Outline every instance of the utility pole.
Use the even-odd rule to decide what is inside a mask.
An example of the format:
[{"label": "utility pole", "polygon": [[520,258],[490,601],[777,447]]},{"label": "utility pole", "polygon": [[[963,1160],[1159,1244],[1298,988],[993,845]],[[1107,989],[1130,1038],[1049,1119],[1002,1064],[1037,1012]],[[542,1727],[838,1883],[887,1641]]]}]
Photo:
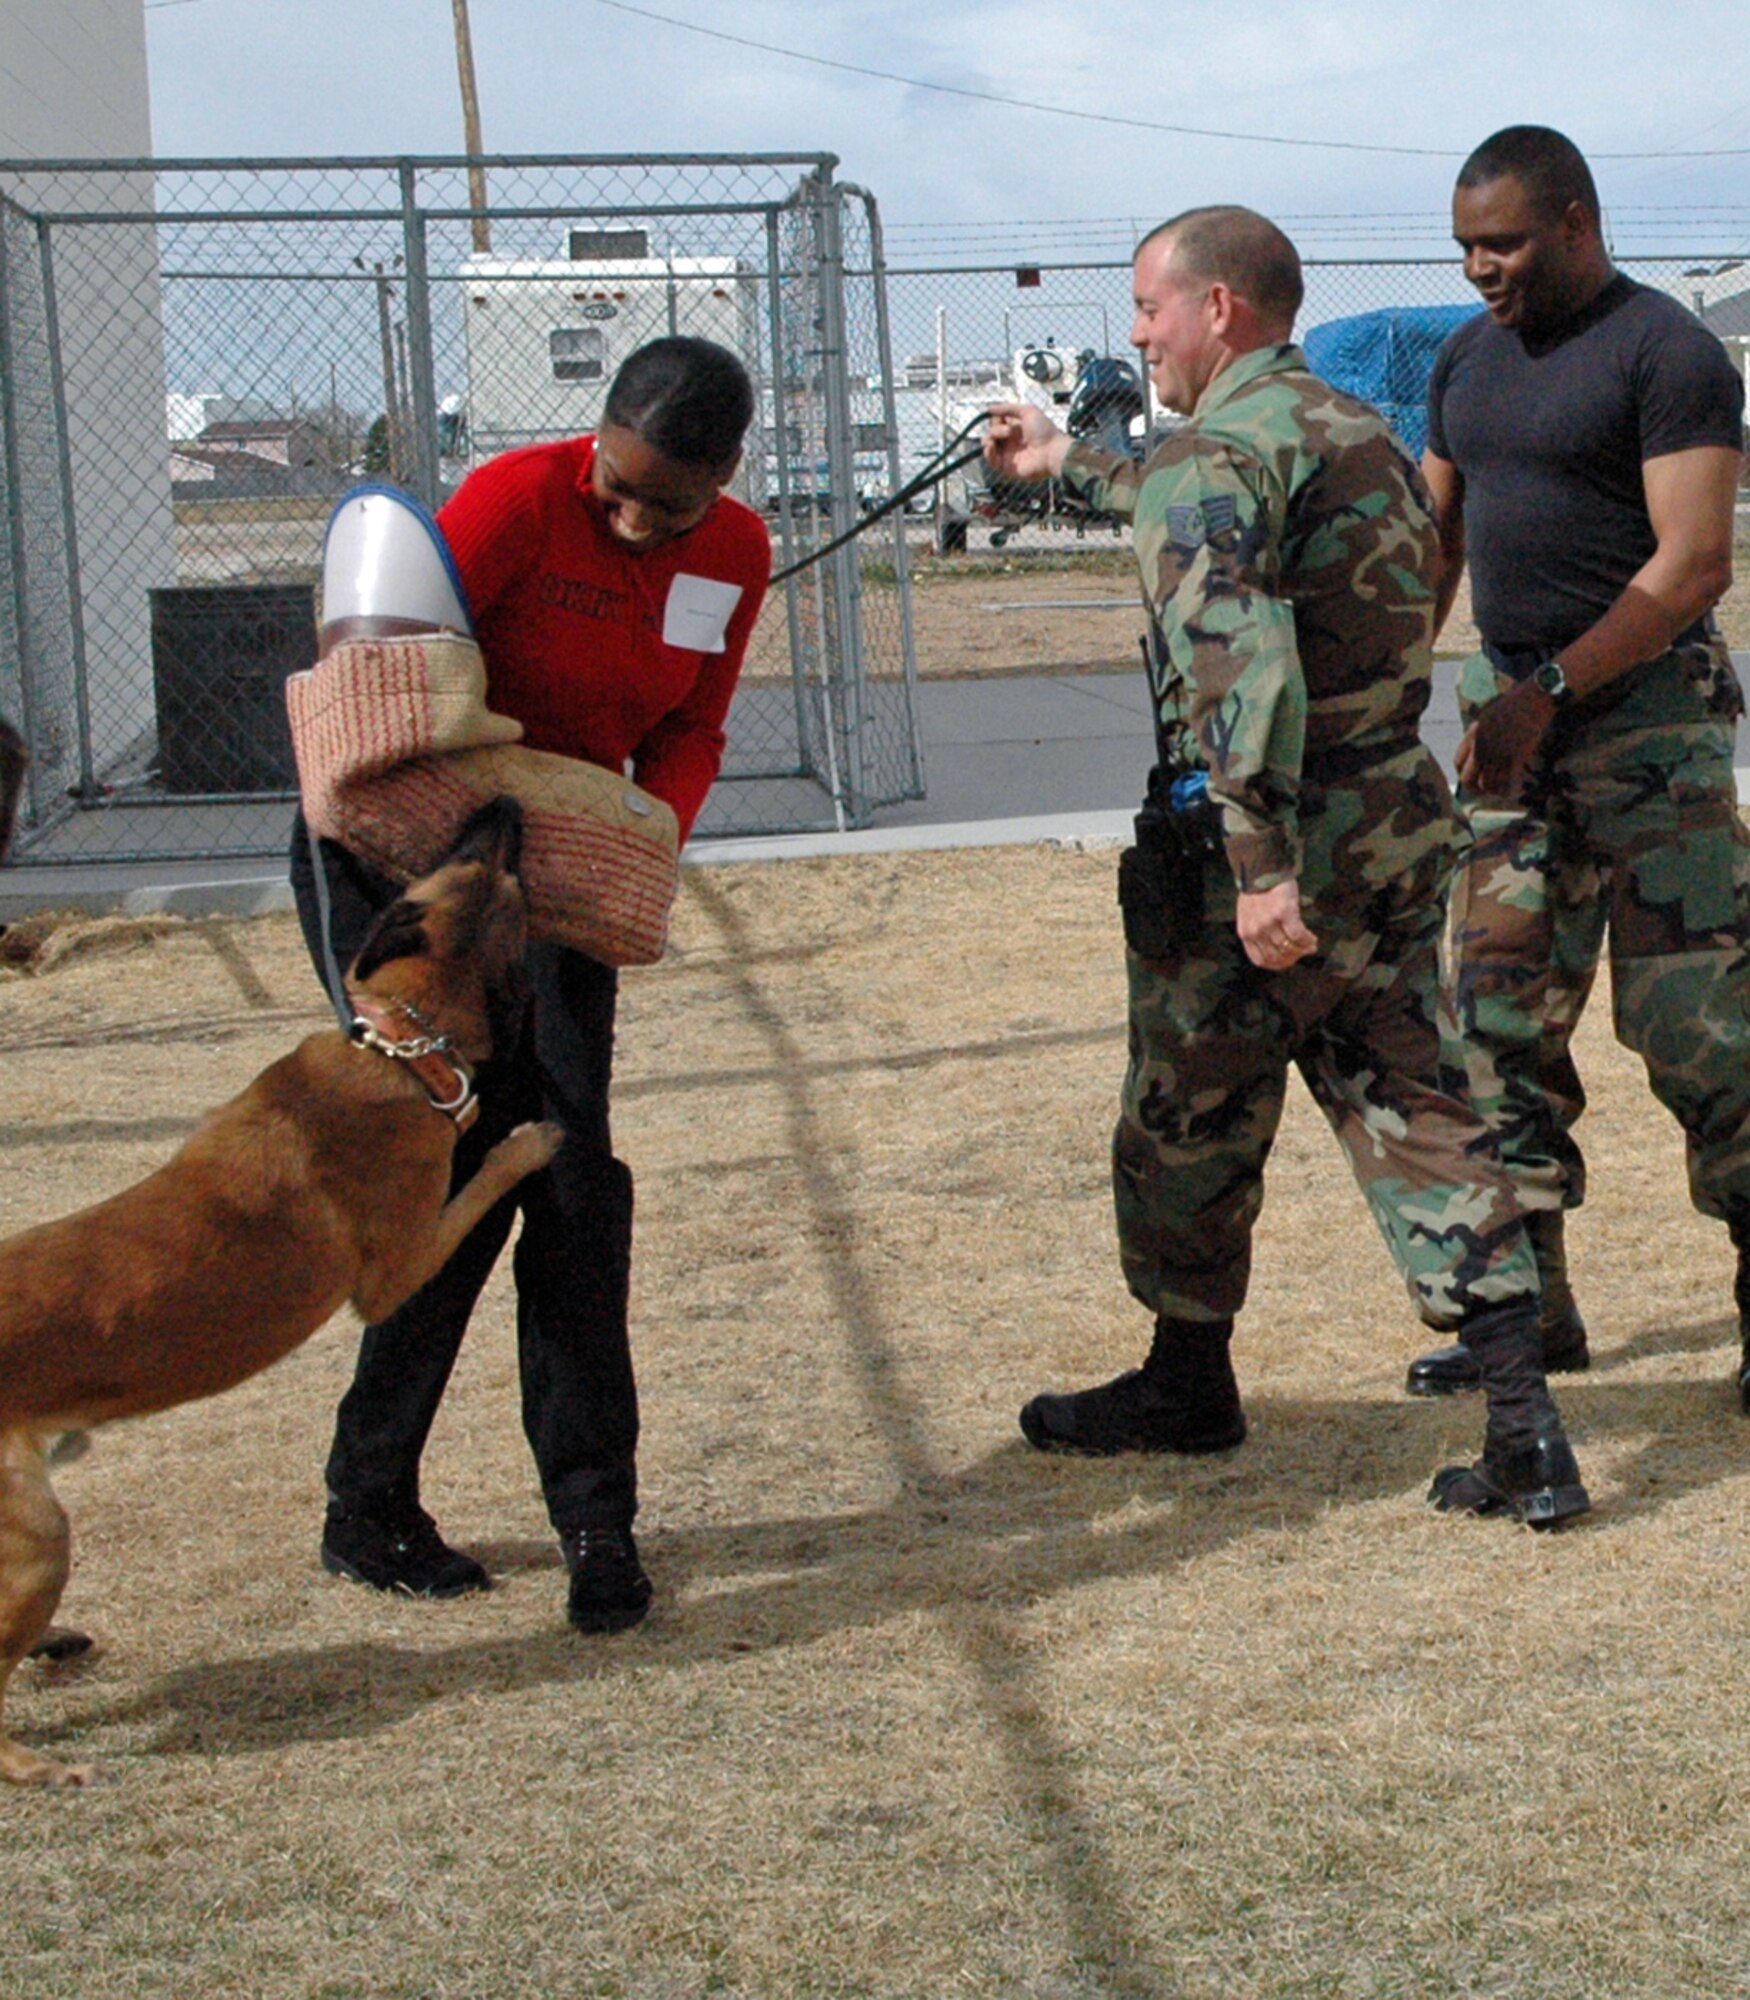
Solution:
[{"label": "utility pole", "polygon": [[463,113],[465,150],[470,160],[468,172],[473,247],[477,254],[490,254],[491,242],[486,175],[479,158],[483,150],[467,0],[452,0],[457,58]]},{"label": "utility pole", "polygon": [[403,261],[398,253],[389,264],[379,262],[367,267],[363,256],[355,257],[354,264],[362,270],[369,269],[375,280],[385,404],[385,421],[391,483],[398,483],[404,476],[403,410],[391,312],[393,283],[390,272]]}]

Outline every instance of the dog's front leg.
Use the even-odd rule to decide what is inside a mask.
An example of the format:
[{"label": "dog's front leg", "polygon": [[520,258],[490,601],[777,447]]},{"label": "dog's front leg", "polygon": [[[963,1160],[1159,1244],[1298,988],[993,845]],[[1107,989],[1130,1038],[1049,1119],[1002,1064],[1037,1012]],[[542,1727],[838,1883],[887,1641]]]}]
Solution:
[{"label": "dog's front leg", "polygon": [[396,1258],[363,1275],[351,1302],[369,1326],[379,1323],[437,1274],[485,1215],[528,1175],[548,1165],[564,1139],[563,1128],[552,1121],[520,1125],[489,1151],[475,1175],[446,1202],[424,1240],[402,1245]]},{"label": "dog's front leg", "polygon": [[[42,1643],[70,1571],[70,1537],[67,1517],[53,1493],[40,1441],[30,1432],[17,1430],[0,1435],[0,1708],[16,1666]],[[0,1780],[15,1784],[59,1788],[86,1785],[97,1775],[93,1766],[71,1766],[43,1756],[0,1733]]]}]

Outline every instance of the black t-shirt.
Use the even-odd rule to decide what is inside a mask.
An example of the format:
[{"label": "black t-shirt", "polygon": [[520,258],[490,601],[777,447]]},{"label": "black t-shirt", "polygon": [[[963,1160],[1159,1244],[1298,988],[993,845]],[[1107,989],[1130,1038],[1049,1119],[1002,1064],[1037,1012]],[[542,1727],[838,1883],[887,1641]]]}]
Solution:
[{"label": "black t-shirt", "polygon": [[1530,342],[1482,314],[1458,327],[1440,351],[1430,382],[1429,451],[1455,464],[1464,482],[1464,523],[1475,620],[1488,641],[1505,648],[1565,646],[1599,620],[1655,549],[1640,470],[1645,460],[1696,446],[1741,447],[1745,387],[1719,340],[1674,299],[1618,274],[1589,304],[1553,334]]}]

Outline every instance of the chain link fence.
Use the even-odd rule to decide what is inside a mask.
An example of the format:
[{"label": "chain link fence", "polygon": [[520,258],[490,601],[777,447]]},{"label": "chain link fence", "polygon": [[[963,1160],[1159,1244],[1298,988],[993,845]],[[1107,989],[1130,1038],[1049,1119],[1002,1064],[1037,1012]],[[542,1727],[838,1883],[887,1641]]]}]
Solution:
[{"label": "chain link fence", "polygon": [[[818,550],[898,477],[875,201],[833,180],[829,155],[770,157],[0,164],[0,710],[20,717],[34,755],[14,862],[141,861],[283,853],[295,785],[282,682],[314,659],[323,535],[336,497],[361,480],[388,480],[436,509],[474,465],[502,450],[594,429],[611,375],[632,347],[666,332],[703,334],[737,350],[756,379],[761,409],[735,490],[770,519],[780,567]],[[886,522],[775,591],[756,632],[729,725],[731,749],[700,835],[862,825],[880,805],[922,795],[903,529]]]},{"label": "chain link fence", "polygon": [[[1143,450],[1146,441],[1179,420],[1158,409],[1129,346],[1131,267],[1128,255],[1101,261],[889,263],[886,288],[898,377],[899,431],[909,465],[995,399],[1031,401],[1048,410],[1061,425],[1108,448]],[[1380,406],[1418,452],[1425,436],[1424,378],[1442,326],[1481,308],[1453,258],[1305,261],[1306,297],[1296,332],[1319,371]],[[1111,547],[1119,531],[1056,488],[1004,489],[973,468],[943,488],[931,519],[936,552],[947,557],[1001,550],[1006,560]],[[1750,263],[1734,254],[1621,258],[1618,267],[1646,284],[1666,290],[1705,319],[1745,368],[1750,341]]]},{"label": "chain link fence", "polygon": [[[322,537],[335,497],[362,478],[393,481],[434,507],[486,456],[593,427],[618,358],[659,332],[700,332],[740,351],[759,385],[760,409],[737,489],[769,518],[780,568],[823,548],[927,465],[994,400],[1032,399],[1082,435],[1137,452],[1168,423],[1133,362],[1129,257],[1000,262],[957,247],[938,261],[889,262],[875,200],[834,178],[830,156],[0,164],[0,708],[24,726],[34,757],[15,864],[232,857],[283,853],[294,782],[280,687],[314,656]],[[1060,491],[993,488],[972,466],[773,591],[729,721],[730,749],[699,835],[863,826],[884,805],[925,795],[910,582],[921,561],[940,573],[1111,554],[1126,537]],[[1351,323],[1475,309],[1455,258],[1309,260],[1300,336],[1318,355]],[[1750,336],[1750,264],[1694,253],[1620,262],[1699,312],[1742,358]],[[1412,356],[1404,378],[1353,379],[1418,444],[1420,379]]]}]

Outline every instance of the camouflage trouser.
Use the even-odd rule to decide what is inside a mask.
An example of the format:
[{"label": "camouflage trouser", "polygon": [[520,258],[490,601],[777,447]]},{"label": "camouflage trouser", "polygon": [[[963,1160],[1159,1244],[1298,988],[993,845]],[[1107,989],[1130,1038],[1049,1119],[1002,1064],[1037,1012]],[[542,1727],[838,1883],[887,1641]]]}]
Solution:
[{"label": "camouflage trouser", "polygon": [[[1708,702],[1682,655],[1673,652],[1635,671],[1613,703],[1563,714],[1524,806],[1459,795],[1476,843],[1453,884],[1446,982],[1462,1046],[1447,1051],[1465,1069],[1474,1106],[1490,1125],[1527,1208],[1575,1207],[1585,1195],[1584,1163],[1571,1131],[1586,1101],[1569,1049],[1608,931],[1615,1035],[1644,1060],[1652,1089],[1686,1132],[1691,1197],[1710,1216],[1750,1215],[1750,838],[1737,811],[1729,701]],[[1461,669],[1460,704],[1466,723],[1509,681],[1483,654]]]},{"label": "camouflage trouser", "polygon": [[[1195,1320],[1226,1318],[1243,1304],[1249,1279],[1251,1231],[1262,1202],[1264,1164],[1279,1124],[1289,1063],[1294,1061],[1335,1133],[1423,1321],[1438,1329],[1454,1328],[1471,1312],[1536,1292],[1535,1267],[1511,1185],[1474,1114],[1440,1088],[1437,1012],[1443,854],[1437,854],[1350,919],[1314,916],[1320,951],[1284,973],[1261,972],[1248,963],[1233,928],[1231,882],[1187,952],[1166,963],[1128,953],[1130,1056],[1114,1143],[1114,1188],[1122,1263],[1131,1292],[1155,1313]],[[1321,1241],[1302,1246],[1309,1263],[1324,1258]]]}]

